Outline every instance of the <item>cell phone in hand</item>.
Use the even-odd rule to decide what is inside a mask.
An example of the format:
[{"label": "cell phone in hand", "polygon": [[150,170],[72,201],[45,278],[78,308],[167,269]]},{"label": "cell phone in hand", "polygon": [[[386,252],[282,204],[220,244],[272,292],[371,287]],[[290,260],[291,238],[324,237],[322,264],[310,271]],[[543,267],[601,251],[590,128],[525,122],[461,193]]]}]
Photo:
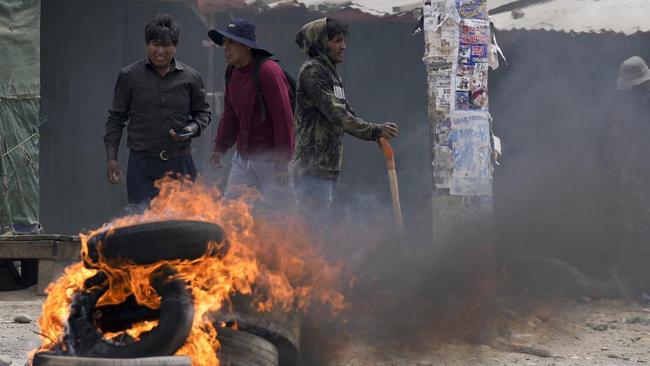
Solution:
[{"label": "cell phone in hand", "polygon": [[177,132],[175,132],[177,137],[182,138],[191,137],[194,133],[191,131],[181,130]]}]

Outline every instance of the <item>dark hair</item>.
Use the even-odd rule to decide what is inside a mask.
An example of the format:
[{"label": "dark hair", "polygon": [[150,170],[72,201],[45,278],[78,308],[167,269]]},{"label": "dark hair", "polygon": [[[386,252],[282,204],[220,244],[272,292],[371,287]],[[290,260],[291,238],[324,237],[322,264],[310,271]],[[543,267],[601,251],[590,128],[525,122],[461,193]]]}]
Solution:
[{"label": "dark hair", "polygon": [[145,26],[145,43],[148,44],[152,41],[160,41],[164,43],[170,42],[176,45],[178,45],[180,29],[178,25],[169,14],[159,14],[157,17]]},{"label": "dark hair", "polygon": [[335,19],[327,18],[326,25],[327,33],[329,40],[333,40],[337,36],[342,34],[346,38],[349,34],[349,25]]}]

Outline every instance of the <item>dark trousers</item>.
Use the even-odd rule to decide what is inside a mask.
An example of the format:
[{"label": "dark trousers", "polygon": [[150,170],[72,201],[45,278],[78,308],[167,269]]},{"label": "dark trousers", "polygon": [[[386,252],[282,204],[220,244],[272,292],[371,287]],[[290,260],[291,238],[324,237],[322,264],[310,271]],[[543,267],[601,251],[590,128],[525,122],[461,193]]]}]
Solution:
[{"label": "dark trousers", "polygon": [[170,158],[165,161],[158,157],[150,156],[146,156],[132,151],[129,156],[129,160],[127,174],[127,188],[128,202],[135,205],[147,203],[158,194],[158,189],[154,186],[154,182],[162,178],[168,173],[184,175],[188,175],[192,180],[196,180],[197,172],[191,154],[183,156]]}]

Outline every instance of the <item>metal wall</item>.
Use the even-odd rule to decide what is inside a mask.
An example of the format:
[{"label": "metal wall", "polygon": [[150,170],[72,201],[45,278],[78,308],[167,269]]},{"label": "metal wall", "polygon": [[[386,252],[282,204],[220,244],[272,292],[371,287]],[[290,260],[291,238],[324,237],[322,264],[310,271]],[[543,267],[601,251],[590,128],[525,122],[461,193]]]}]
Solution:
[{"label": "metal wall", "polygon": [[[197,69],[208,83],[208,51],[200,44],[206,37],[207,28],[184,3],[145,1],[58,0],[44,2],[42,17],[42,113],[48,116],[49,122],[42,129],[41,154],[41,203],[43,224],[48,232],[73,233],[92,228],[117,215],[126,203],[125,185],[111,186],[105,180],[105,156],[102,138],[107,111],[110,105],[115,81],[120,67],[144,57],[144,25],[158,13],[171,13],[181,25],[181,39],[177,54],[179,59]],[[352,25],[352,35],[348,44],[348,57],[342,68],[350,101],[360,116],[372,122],[395,121],[401,123],[403,135],[395,144],[406,217],[420,217],[428,208],[430,174],[426,112],[426,81],[421,59],[423,48],[421,37],[409,36],[412,25],[403,23],[364,23]],[[338,201],[346,215],[362,216],[371,210],[378,220],[390,219],[390,194],[383,158],[376,144],[348,138],[345,143],[345,161]],[[319,16],[305,11],[290,11],[261,16],[226,13],[217,15],[216,24],[223,26],[231,17],[245,16],[257,23],[259,43],[276,53],[283,66],[296,77],[304,57],[293,40],[301,25]],[[218,182],[221,175],[209,170],[206,164],[217,124],[213,119],[212,129],[195,142],[195,157],[204,175]],[[223,64],[221,51],[216,50],[215,84],[222,91]],[[126,147],[120,151],[120,162],[125,169]]]}]

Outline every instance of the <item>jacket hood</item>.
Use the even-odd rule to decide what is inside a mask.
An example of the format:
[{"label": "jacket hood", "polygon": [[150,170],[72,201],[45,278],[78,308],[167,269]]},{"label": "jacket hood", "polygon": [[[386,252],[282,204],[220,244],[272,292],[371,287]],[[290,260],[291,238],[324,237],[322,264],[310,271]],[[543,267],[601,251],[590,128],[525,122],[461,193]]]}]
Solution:
[{"label": "jacket hood", "polygon": [[296,43],[309,57],[316,58],[324,63],[334,71],[336,70],[335,64],[330,60],[328,46],[329,38],[327,32],[327,17],[321,18],[305,24],[297,34],[295,39]]}]

